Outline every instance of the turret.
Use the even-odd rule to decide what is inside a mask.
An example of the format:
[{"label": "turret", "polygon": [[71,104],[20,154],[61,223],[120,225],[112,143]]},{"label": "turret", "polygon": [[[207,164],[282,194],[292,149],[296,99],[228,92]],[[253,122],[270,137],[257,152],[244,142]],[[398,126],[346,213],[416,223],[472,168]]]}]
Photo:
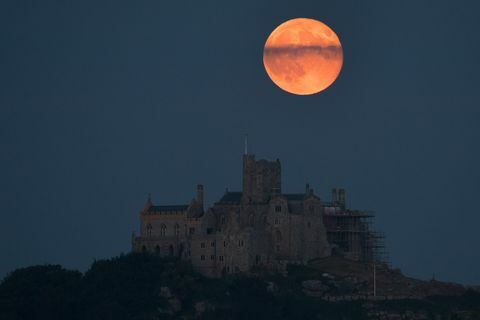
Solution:
[{"label": "turret", "polygon": [[144,206],[143,211],[146,211],[152,207],[153,205],[151,198],[151,194],[149,192],[148,195],[147,200]]},{"label": "turret", "polygon": [[198,184],[197,186],[196,195],[196,201],[203,209],[204,197],[204,189],[202,184]]},{"label": "turret", "polygon": [[305,196],[308,197],[312,195],[313,195],[314,192],[313,187],[312,189],[308,183],[307,183],[305,187]]},{"label": "turret", "polygon": [[279,159],[275,161],[259,160],[255,160],[255,156],[250,154],[245,154],[243,157],[243,197],[242,201],[245,203],[263,203],[269,200],[273,196],[281,193],[281,167]]}]

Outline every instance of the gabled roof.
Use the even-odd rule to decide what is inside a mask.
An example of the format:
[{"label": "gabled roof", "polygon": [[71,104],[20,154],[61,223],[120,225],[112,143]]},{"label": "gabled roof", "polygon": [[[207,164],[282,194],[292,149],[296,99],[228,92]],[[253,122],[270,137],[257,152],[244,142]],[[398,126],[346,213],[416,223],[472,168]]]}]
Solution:
[{"label": "gabled roof", "polygon": [[237,204],[241,202],[242,194],[242,192],[229,192],[227,191],[218,202],[219,203],[224,203],[233,204],[231,203]]}]

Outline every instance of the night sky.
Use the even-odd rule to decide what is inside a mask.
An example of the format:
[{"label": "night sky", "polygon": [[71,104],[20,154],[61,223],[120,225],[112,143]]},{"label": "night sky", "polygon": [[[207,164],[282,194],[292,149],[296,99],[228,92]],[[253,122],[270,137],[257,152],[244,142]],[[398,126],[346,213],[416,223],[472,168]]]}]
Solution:
[{"label": "night sky", "polygon": [[[378,228],[386,233],[392,264],[412,276],[480,285],[480,212],[478,208],[480,185],[480,79],[479,5],[473,1],[257,1],[6,1],[0,2],[0,278],[16,267],[55,262],[85,271],[94,260],[129,252],[132,231],[138,231],[138,214],[150,191],[155,204],[187,204],[194,196],[196,183],[204,183],[207,203],[212,205],[226,190],[240,190],[243,138],[248,132],[250,151],[259,158],[281,159],[284,192],[302,192],[307,181],[323,199],[330,200],[330,187],[346,187],[347,202],[354,208],[375,210]],[[344,49],[344,66],[338,79],[328,90],[314,96],[295,96],[278,89],[267,76],[262,63],[263,46],[270,32],[283,21],[297,17],[310,17],[324,22],[338,34]]]}]

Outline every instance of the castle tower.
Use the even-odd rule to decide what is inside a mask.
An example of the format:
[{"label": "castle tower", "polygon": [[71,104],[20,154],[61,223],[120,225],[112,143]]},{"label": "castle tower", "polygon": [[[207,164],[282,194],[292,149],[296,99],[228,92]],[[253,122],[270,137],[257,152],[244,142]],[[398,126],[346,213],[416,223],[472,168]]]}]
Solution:
[{"label": "castle tower", "polygon": [[268,201],[272,195],[281,193],[281,166],[279,160],[273,161],[260,160],[256,161],[254,155],[246,154],[243,157],[243,191],[242,202],[247,203],[263,203]]}]

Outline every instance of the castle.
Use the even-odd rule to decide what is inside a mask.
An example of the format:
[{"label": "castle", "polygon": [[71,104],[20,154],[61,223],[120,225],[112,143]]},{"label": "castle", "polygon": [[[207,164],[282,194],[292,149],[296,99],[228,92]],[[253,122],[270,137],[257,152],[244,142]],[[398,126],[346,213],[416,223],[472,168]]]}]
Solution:
[{"label": "castle", "polygon": [[150,196],[140,213],[140,236],[132,235],[132,251],[137,252],[148,252],[162,256],[172,256],[191,261],[196,270],[207,276],[216,277],[226,273],[244,272],[255,266],[263,266],[276,269],[281,269],[290,263],[305,263],[310,260],[335,254],[340,254],[350,259],[368,262],[381,259],[382,235],[373,230],[370,222],[374,216],[371,212],[347,209],[345,203],[345,189],[332,189],[331,201],[327,202],[321,200],[307,184],[303,193],[282,193],[281,182],[281,161],[256,160],[254,155],[246,153],[243,157],[243,192],[226,192],[211,208],[205,209],[203,200],[204,190],[202,185],[197,185],[196,196],[189,204],[153,206]]}]

